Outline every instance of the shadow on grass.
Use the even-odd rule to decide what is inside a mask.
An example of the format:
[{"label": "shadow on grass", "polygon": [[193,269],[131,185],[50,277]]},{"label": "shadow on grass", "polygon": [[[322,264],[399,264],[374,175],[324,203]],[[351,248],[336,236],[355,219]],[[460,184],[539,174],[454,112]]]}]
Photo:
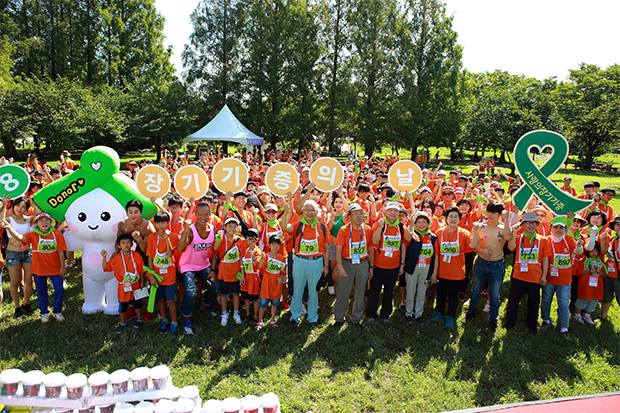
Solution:
[{"label": "shadow on grass", "polygon": [[[320,293],[319,325],[313,328],[303,319],[300,327],[293,331],[287,330],[290,314],[279,309],[277,328],[267,326],[258,332],[250,324],[219,326],[220,319],[197,313],[192,318],[195,329],[194,336],[159,334],[157,317],[138,332],[130,326],[121,334],[113,333],[119,318],[100,314],[83,316],[80,311],[83,299],[79,267],[70,270],[69,285],[65,293],[65,322],[42,325],[36,315],[15,321],[4,315],[1,330],[2,366],[49,371],[79,372],[91,374],[98,370],[108,370],[165,364],[172,366],[176,385],[198,384],[202,394],[215,394],[220,384],[230,379],[259,381],[260,372],[277,367],[296,384],[311,378],[318,366],[326,369],[325,380],[337,380],[339,376],[358,369],[363,371],[365,381],[380,389],[375,376],[381,367],[402,359],[416,373],[433,375],[432,366],[441,365],[440,375],[446,380],[457,380],[476,384],[471,403],[480,406],[513,401],[506,394],[521,400],[536,400],[541,396],[534,384],[560,380],[572,388],[581,378],[579,363],[601,363],[601,359],[611,367],[619,366],[617,336],[611,323],[603,323],[595,330],[589,326],[570,326],[574,341],[565,342],[555,329],[530,337],[521,323],[512,331],[499,330],[495,335],[487,329],[488,317],[483,311],[472,323],[465,324],[462,303],[458,306],[457,325],[453,328],[429,321],[434,312],[429,306],[425,310],[423,325],[406,323],[404,313],[397,308],[393,312],[389,323],[376,322],[359,327],[348,323],[339,329],[333,325],[333,298],[325,290]],[[507,277],[501,292],[500,325],[503,319],[510,282]],[[524,323],[524,304],[519,315],[519,322]],[[401,302],[398,292],[394,302]]]}]

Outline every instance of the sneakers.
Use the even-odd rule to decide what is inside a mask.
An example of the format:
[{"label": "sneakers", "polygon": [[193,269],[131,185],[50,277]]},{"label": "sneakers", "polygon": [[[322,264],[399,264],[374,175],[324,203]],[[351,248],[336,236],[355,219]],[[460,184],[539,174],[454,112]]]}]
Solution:
[{"label": "sneakers", "polygon": [[65,318],[62,313],[53,313],[52,316],[54,319],[60,322],[66,321],[65,320]]},{"label": "sneakers", "polygon": [[453,317],[449,316],[446,317],[445,326],[448,327],[453,327],[454,325],[455,319]]},{"label": "sneakers", "polygon": [[50,318],[50,313],[46,313],[41,315],[41,321],[42,323],[46,323],[49,322]]},{"label": "sneakers", "polygon": [[305,304],[302,304],[302,315],[307,314],[308,312],[306,307]]},{"label": "sneakers", "polygon": [[483,308],[483,312],[490,312],[490,303],[487,301],[484,306]]},{"label": "sneakers", "polygon": [[489,327],[490,331],[495,332],[497,331],[497,321],[495,320],[491,320],[493,321],[489,321]]},{"label": "sneakers", "polygon": [[416,317],[415,319],[416,323],[420,324],[421,326],[424,322],[422,318],[423,317]]},{"label": "sneakers", "polygon": [[12,316],[16,319],[23,317],[24,315],[23,309],[20,307],[16,308],[15,309],[14,316]]},{"label": "sneakers", "polygon": [[291,321],[288,328],[291,330],[296,330],[294,329],[298,328],[299,324],[297,321],[293,320],[291,320]]},{"label": "sneakers", "polygon": [[388,319],[381,318],[381,320],[382,320],[384,324],[387,324],[391,321]]},{"label": "sneakers", "polygon": [[529,334],[532,335],[537,335],[537,329],[535,328],[530,328],[529,330]]},{"label": "sneakers", "polygon": [[568,331],[568,330],[564,331],[561,331],[560,334],[565,340],[570,341],[572,340]]},{"label": "sneakers", "polygon": [[169,325],[168,321],[162,321],[162,322],[159,328],[159,332],[161,333],[165,333],[167,330]]},{"label": "sneakers", "polygon": [[135,322],[133,327],[135,328],[133,329],[141,329],[143,325],[143,321],[141,320],[136,320],[136,322]]},{"label": "sneakers", "polygon": [[431,321],[438,321],[442,319],[443,317],[444,316],[440,313],[438,312],[437,311],[435,315],[432,319],[431,317]]},{"label": "sneakers", "polygon": [[582,317],[585,322],[591,325],[595,325],[594,321],[592,320],[591,315],[586,313],[583,317]]},{"label": "sneakers", "polygon": [[334,286],[330,286],[329,285],[328,290],[329,295],[335,295],[335,288]]},{"label": "sneakers", "polygon": [[[178,325],[176,324],[171,324],[170,329],[170,334],[172,335],[176,335],[178,331]],[[192,333],[193,335],[193,332]]]},{"label": "sneakers", "polygon": [[227,313],[223,313],[221,316],[221,326],[226,326],[228,322],[228,315]]},{"label": "sneakers", "polygon": [[540,328],[541,331],[545,331],[549,329],[551,325],[550,322],[544,320]]},{"label": "sneakers", "polygon": [[125,323],[122,323],[115,329],[115,333],[119,334],[125,329],[126,325]]},{"label": "sneakers", "polygon": [[31,307],[29,303],[21,306],[21,311],[22,309],[23,314],[28,315],[28,316],[33,314],[34,310]]},{"label": "sneakers", "polygon": [[413,316],[406,316],[406,322],[410,324],[413,322]]},{"label": "sneakers", "polygon": [[153,313],[146,311],[144,317],[143,321],[146,322],[151,321],[153,318]]},{"label": "sneakers", "polygon": [[290,309],[290,308],[289,304],[285,301],[284,302],[283,300],[282,305],[285,311],[289,311]]},{"label": "sneakers", "polygon": [[[184,333],[187,335],[192,335],[194,334],[193,330],[193,326],[190,320],[189,319],[184,322]],[[172,332],[172,327],[171,329],[171,334]]]},{"label": "sneakers", "polygon": [[584,321],[581,315],[577,313],[574,314],[574,319],[578,322],[582,324],[584,324]]},{"label": "sneakers", "polygon": [[234,312],[233,315],[233,319],[236,324],[241,324],[242,322],[241,318],[238,312]]},{"label": "sneakers", "polygon": [[465,320],[466,322],[470,322],[476,317],[476,313],[471,310],[469,310],[466,315]]}]

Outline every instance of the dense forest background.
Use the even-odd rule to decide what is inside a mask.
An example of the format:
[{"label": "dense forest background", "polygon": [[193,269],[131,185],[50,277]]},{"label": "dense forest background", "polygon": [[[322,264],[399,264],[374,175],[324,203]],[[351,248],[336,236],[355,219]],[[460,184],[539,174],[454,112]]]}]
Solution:
[{"label": "dense forest background", "polygon": [[362,145],[366,153],[389,146],[404,156],[413,156],[426,147],[448,147],[455,158],[465,149],[490,152],[507,162],[516,141],[526,131],[543,128],[559,131],[571,140],[571,150],[590,166],[595,157],[618,146],[620,110],[620,65],[601,68],[584,63],[571,71],[568,80],[536,79],[505,72],[471,73],[461,67],[462,47],[440,0],[203,0],[192,14],[193,32],[183,52],[183,68],[179,79],[170,63],[171,51],[163,46],[164,19],[150,0],[0,0],[0,136],[6,156],[13,156],[23,143],[33,141],[36,150],[53,154],[102,144],[125,149],[152,148],[159,154],[161,149],[178,147],[184,137],[206,124],[226,103],[246,126],[273,147],[277,142],[301,150],[317,138],[330,154],[338,155],[344,141]]}]

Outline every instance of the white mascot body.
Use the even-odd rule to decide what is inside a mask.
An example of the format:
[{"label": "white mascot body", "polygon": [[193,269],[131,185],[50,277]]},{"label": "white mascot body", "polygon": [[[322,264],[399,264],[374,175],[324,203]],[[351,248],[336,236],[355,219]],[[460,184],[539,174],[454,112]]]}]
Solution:
[{"label": "white mascot body", "polygon": [[104,311],[105,314],[116,315],[119,310],[117,293],[118,283],[112,272],[103,272],[101,250],[106,249],[109,258],[114,252],[119,222],[127,217],[124,206],[130,199],[138,199],[144,204],[143,217],[150,219],[158,208],[137,191],[134,182],[119,171],[120,162],[116,151],[106,147],[93,147],[82,155],[80,169],[46,186],[36,193],[34,197],[35,202],[40,209],[51,214],[58,222],[66,221],[68,230],[64,234],[68,251],[82,251],[82,273],[84,297],[82,312],[88,314]]}]

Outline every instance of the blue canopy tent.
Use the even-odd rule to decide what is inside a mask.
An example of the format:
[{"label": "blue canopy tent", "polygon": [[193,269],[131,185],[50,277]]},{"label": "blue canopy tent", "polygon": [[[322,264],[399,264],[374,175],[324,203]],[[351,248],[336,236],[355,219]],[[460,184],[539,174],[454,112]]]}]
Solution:
[{"label": "blue canopy tent", "polygon": [[227,141],[246,145],[246,148],[252,145],[256,146],[263,145],[264,140],[250,131],[236,118],[226,104],[217,115],[205,126],[198,131],[186,137],[184,142],[209,141]]}]

